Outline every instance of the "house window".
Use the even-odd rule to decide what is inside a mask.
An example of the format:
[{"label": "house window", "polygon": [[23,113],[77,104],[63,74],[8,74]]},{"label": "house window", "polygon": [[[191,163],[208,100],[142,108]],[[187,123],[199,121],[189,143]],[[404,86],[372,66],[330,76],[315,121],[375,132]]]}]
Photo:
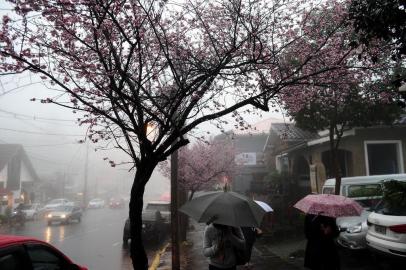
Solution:
[{"label": "house window", "polygon": [[393,174],[404,173],[403,162],[403,157],[401,141],[365,141],[365,155],[366,171],[367,175],[374,175]]}]

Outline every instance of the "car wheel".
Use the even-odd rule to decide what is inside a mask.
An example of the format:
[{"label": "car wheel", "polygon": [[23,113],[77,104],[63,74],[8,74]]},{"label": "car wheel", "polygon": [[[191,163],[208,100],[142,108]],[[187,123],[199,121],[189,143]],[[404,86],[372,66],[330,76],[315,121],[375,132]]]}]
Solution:
[{"label": "car wheel", "polygon": [[48,226],[51,226],[53,224],[51,223],[53,222],[49,221],[47,222]]}]

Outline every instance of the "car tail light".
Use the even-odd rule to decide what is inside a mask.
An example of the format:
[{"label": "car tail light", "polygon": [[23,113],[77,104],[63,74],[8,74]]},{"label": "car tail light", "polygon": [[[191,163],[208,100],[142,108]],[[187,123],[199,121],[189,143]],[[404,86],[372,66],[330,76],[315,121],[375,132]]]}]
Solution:
[{"label": "car tail light", "polygon": [[394,232],[397,233],[406,233],[406,224],[403,224],[399,225],[389,226],[389,229]]}]

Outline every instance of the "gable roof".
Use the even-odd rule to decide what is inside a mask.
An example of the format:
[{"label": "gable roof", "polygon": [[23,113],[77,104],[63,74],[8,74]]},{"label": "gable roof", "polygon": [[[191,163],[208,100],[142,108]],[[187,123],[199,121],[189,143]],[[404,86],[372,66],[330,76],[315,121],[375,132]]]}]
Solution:
[{"label": "gable roof", "polygon": [[17,155],[21,155],[21,159],[24,164],[26,165],[27,169],[36,181],[39,179],[35,171],[29,158],[24,150],[23,146],[19,144],[0,144],[0,171]]},{"label": "gable roof", "polygon": [[245,129],[236,129],[232,131],[234,134],[239,135],[251,135],[264,134],[268,134],[270,130],[271,125],[275,123],[284,123],[284,119],[270,117],[265,119],[264,119],[251,125],[251,128]]},{"label": "gable roof", "polygon": [[321,137],[316,133],[315,133],[301,129],[298,127],[293,123],[273,123],[271,126],[271,131],[275,132],[282,140],[287,141],[306,141],[319,138]]},{"label": "gable roof", "polygon": [[0,172],[18,152],[21,151],[22,147],[21,145],[15,144],[0,144]]}]

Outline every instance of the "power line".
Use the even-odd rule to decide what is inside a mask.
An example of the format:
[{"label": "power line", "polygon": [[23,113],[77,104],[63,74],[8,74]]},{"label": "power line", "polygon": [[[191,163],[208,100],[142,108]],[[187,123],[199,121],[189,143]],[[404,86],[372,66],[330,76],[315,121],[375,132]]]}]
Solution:
[{"label": "power line", "polygon": [[24,117],[28,118],[32,120],[42,120],[53,121],[70,122],[76,122],[76,120],[67,119],[63,119],[51,118],[40,117],[29,115],[18,113],[13,112],[0,109],[0,112],[2,112],[10,115]]},{"label": "power line", "polygon": [[12,116],[4,115],[0,115],[1,118],[8,119],[18,120],[26,122],[27,121],[34,122],[32,121],[39,123],[49,125],[57,126],[74,127],[78,127],[78,125],[70,124],[64,124],[59,122],[53,121],[44,120],[36,119],[22,118],[18,116]]},{"label": "power line", "polygon": [[85,137],[85,135],[83,134],[69,134],[55,133],[51,133],[39,132],[24,130],[9,129],[7,128],[0,128],[0,130],[10,131],[14,132],[30,134],[44,135],[57,136],[62,136],[79,137]]},{"label": "power line", "polygon": [[65,143],[55,144],[51,144],[35,145],[24,145],[24,147],[29,147],[27,148],[36,147],[50,147],[61,146],[72,145],[76,145],[80,143],[70,142],[72,143]]}]

